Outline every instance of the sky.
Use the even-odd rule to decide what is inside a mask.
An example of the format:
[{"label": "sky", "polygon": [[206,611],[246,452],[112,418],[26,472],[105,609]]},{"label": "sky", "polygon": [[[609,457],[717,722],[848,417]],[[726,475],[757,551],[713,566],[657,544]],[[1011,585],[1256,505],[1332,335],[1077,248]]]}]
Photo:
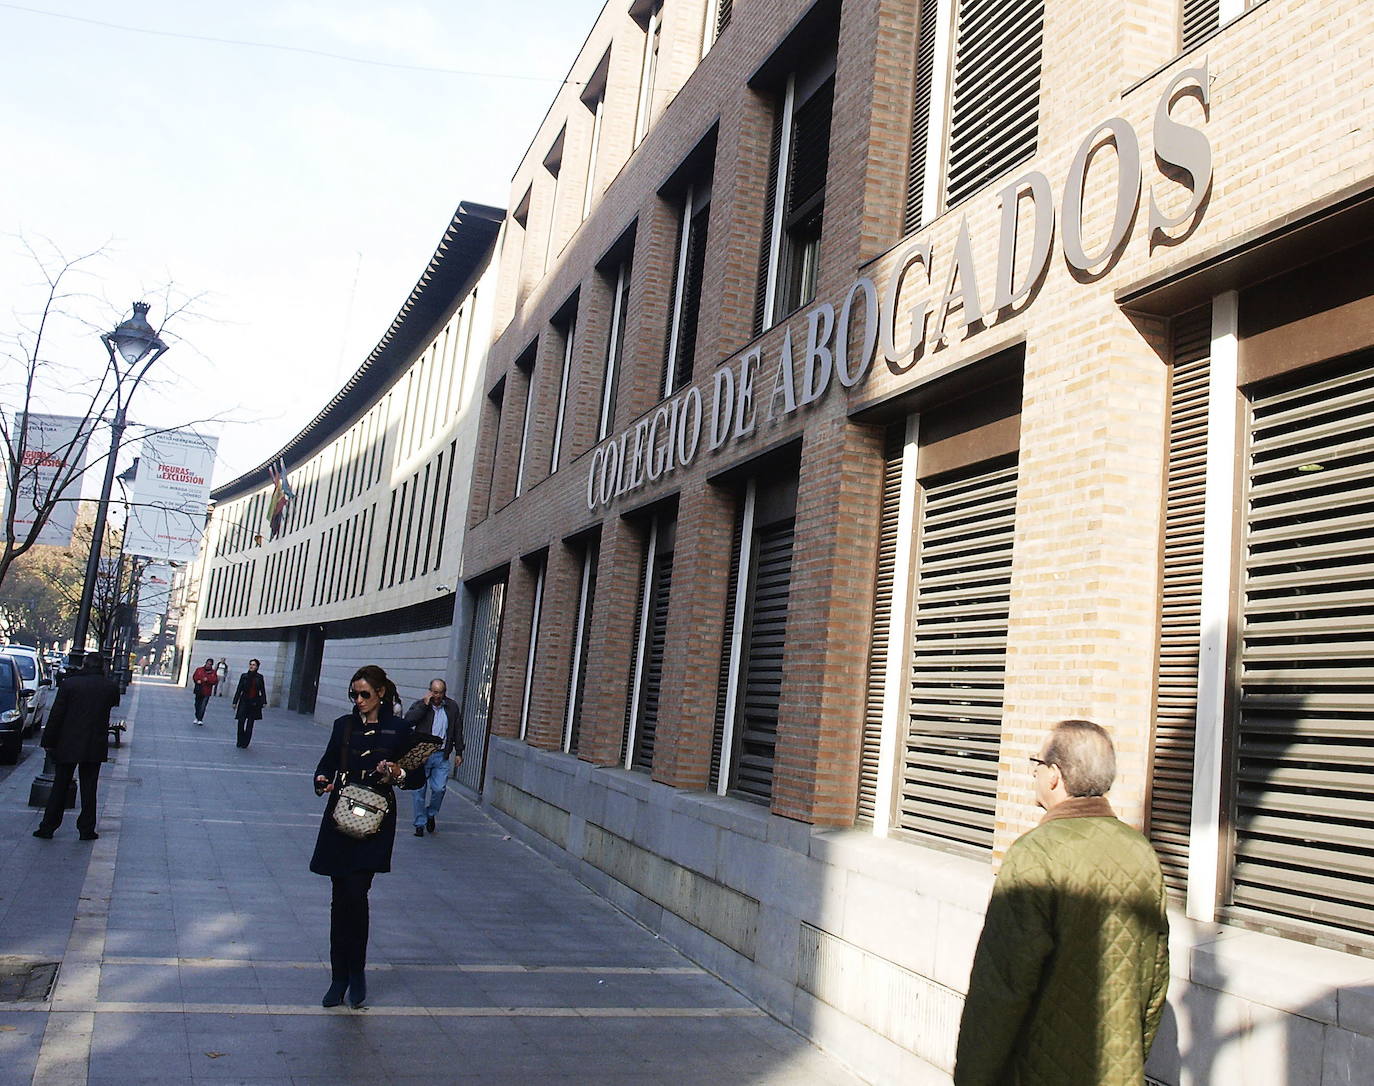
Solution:
[{"label": "sky", "polygon": [[25,4],[0,3],[0,213],[0,340],[16,334],[42,305],[47,289],[32,249],[48,269],[77,254],[94,253],[68,280],[79,294],[66,305],[89,323],[55,322],[46,355],[59,363],[34,410],[69,411],[83,375],[96,375],[107,359],[96,334],[129,316],[132,301],[146,297],[172,348],[158,363],[159,381],[138,391],[129,418],[140,425],[169,426],[210,419],[201,429],[220,438],[215,486],[259,465],[309,422],[379,341],[424,269],[460,200],[506,206],[511,177],[602,6],[602,0],[522,0],[517,23],[504,4],[466,0],[237,0],[235,4],[157,0],[32,0]]}]

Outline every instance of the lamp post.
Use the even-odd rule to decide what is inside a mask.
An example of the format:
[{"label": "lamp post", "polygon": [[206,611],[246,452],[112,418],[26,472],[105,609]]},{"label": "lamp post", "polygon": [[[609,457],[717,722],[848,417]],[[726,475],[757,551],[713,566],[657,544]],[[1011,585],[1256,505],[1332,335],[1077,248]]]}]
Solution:
[{"label": "lamp post", "polygon": [[115,414],[111,423],[111,444],[94,526],[73,638],[72,667],[79,668],[84,657],[91,609],[98,577],[101,548],[115,472],[117,455],[127,423],[127,410],[129,401],[151,366],[169,347],[159,337],[147,320],[149,304],[137,301],[133,306],[134,314],[111,332],[100,337],[107,348],[115,383]]}]

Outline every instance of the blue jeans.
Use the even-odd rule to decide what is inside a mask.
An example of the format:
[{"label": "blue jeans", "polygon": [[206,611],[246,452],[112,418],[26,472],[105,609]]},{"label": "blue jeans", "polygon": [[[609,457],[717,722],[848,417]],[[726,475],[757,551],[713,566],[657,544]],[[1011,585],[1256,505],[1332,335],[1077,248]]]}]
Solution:
[{"label": "blue jeans", "polygon": [[422,768],[426,779],[426,785],[413,792],[414,816],[414,825],[418,828],[425,827],[429,818],[437,816],[443,801],[450,770],[450,759],[441,750],[428,757]]}]

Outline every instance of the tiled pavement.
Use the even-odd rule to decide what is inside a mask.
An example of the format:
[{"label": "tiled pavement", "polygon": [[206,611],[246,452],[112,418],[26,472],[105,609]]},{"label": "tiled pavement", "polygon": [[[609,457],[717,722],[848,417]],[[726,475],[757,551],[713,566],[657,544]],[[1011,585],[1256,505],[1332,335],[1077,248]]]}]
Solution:
[{"label": "tiled pavement", "polygon": [[50,1003],[0,1004],[0,1084],[252,1083],[258,1086],[359,1083],[857,1083],[842,1067],[503,832],[475,806],[451,788],[435,835],[417,840],[406,827],[409,797],[405,795],[392,874],[377,877],[372,896],[368,1010],[321,1009],[327,973],[328,881],[307,871],[321,808],[308,783],[326,732],[300,715],[269,709],[248,750],[237,750],[227,699],[214,699],[203,729],[193,725],[189,692],[152,681],[133,685],[124,701],[131,732],[101,776],[100,841],[79,843],[71,815],[51,843],[31,838],[38,814],[26,806],[30,781],[42,760],[34,754],[0,782],[0,959],[63,962]]}]

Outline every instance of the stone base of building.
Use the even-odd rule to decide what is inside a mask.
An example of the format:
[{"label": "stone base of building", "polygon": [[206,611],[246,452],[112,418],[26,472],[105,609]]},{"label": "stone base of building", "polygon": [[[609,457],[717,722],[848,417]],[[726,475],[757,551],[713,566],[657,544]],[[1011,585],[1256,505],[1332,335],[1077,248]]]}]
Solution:
[{"label": "stone base of building", "polygon": [[[772,815],[761,806],[704,792],[686,792],[653,782],[643,773],[594,767],[573,757],[493,737],[483,798],[490,812],[514,834],[696,961],[875,1083],[949,1083],[964,992],[993,877],[987,864],[859,830],[823,830]],[[1239,929],[1174,917],[1171,945],[1174,978],[1168,1011],[1149,1064],[1154,1081],[1174,1086],[1220,1082],[1353,1083],[1374,1067],[1374,961]]]}]

